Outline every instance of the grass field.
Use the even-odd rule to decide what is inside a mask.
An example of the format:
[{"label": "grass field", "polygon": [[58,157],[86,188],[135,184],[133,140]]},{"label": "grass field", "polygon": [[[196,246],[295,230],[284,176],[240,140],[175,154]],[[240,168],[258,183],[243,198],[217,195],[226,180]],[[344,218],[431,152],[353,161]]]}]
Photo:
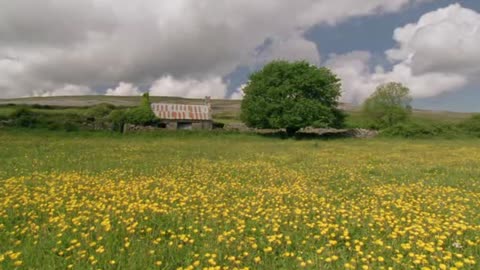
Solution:
[{"label": "grass field", "polygon": [[[48,112],[55,111],[59,113],[77,111],[82,111],[82,107],[91,106],[102,103],[108,103],[117,106],[137,106],[140,102],[140,97],[93,96],[73,96],[69,97],[36,97],[13,99],[0,99],[0,115],[7,115],[15,110],[14,108],[2,107],[1,105],[12,104],[24,104],[31,105],[35,104],[68,107],[77,107],[75,108],[65,108],[53,110],[45,110],[37,109],[38,112]],[[236,123],[240,122],[240,116],[241,100],[231,100],[213,99],[212,103],[213,117],[215,121],[226,123]],[[472,113],[466,113],[442,111],[414,110],[412,119],[417,122],[425,122],[429,123],[433,122],[454,123],[458,123],[470,117]],[[358,106],[348,104],[344,104],[340,107],[347,113],[347,127],[359,127],[364,128],[368,126],[367,120],[360,111]],[[203,99],[193,99],[174,97],[159,97],[154,96],[150,98],[152,102],[159,102],[189,104],[202,104]]]},{"label": "grass field", "polygon": [[352,140],[314,141],[279,140],[241,134],[171,133],[119,136],[100,133],[59,133],[12,131],[0,131],[0,269],[318,269],[479,269],[480,236],[480,145],[477,140]]}]

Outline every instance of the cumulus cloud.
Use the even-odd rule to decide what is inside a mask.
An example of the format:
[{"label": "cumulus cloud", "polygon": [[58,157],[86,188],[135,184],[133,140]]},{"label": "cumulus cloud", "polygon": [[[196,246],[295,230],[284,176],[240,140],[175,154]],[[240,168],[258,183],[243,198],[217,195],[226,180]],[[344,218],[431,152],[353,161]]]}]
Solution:
[{"label": "cumulus cloud", "polygon": [[113,89],[111,88],[106,91],[106,95],[115,96],[137,96],[141,94],[142,94],[137,87],[130,83],[120,82],[118,86],[117,87]]},{"label": "cumulus cloud", "polygon": [[206,96],[210,96],[213,98],[224,98],[227,89],[227,85],[223,81],[221,77],[216,77],[208,78],[204,80],[200,80],[188,78],[182,79],[176,79],[170,75],[167,75],[155,81],[152,85],[149,91],[151,96],[176,96],[192,98],[202,98]]},{"label": "cumulus cloud", "polygon": [[247,83],[241,85],[231,94],[230,99],[243,99],[244,95],[244,89],[247,85]]},{"label": "cumulus cloud", "polygon": [[208,81],[215,77],[222,78],[237,66],[250,64],[258,54],[257,48],[269,38],[273,41],[259,57],[267,59],[279,57],[287,59],[304,58],[315,62],[319,58],[312,43],[304,38],[305,31],[315,25],[323,23],[334,24],[352,17],[397,11],[406,5],[426,0],[334,0],[265,0],[261,1],[247,0],[187,0],[165,1],[144,0],[138,1],[116,0],[47,0],[43,1],[27,0],[0,0],[0,97],[9,97],[31,95],[38,89],[53,91],[68,85],[75,85],[91,89],[106,85],[114,86],[122,80],[137,85],[149,85],[169,74],[174,78],[188,78],[187,81]]},{"label": "cumulus cloud", "polygon": [[53,96],[71,96],[90,95],[95,93],[89,88],[85,86],[67,84],[60,88],[55,89],[51,90],[34,90],[33,92],[33,96],[40,96],[44,97]]},{"label": "cumulus cloud", "polygon": [[255,56],[253,65],[260,66],[270,61],[275,60],[284,60],[293,61],[304,60],[316,65],[320,65],[320,56],[315,43],[307,40],[298,33],[294,35],[288,37],[269,39],[265,47]]},{"label": "cumulus cloud", "polygon": [[426,14],[421,17],[417,23],[409,24],[403,27],[397,28],[394,33],[394,38],[399,46],[386,52],[387,56],[394,61],[398,60],[403,61],[408,60],[414,74],[421,74],[429,72],[454,73],[461,73],[467,75],[476,75],[480,74],[480,67],[478,64],[480,61],[480,14],[472,10],[464,8],[459,4],[454,4],[447,7]]},{"label": "cumulus cloud", "polygon": [[417,22],[398,28],[394,31],[394,39],[397,43],[397,47],[386,51],[385,55],[392,63],[392,70],[386,71],[380,66],[371,69],[371,54],[367,52],[354,52],[342,55],[332,55],[326,63],[343,79],[343,100],[347,102],[361,102],[372,93],[377,85],[385,82],[394,81],[406,84],[411,90],[413,97],[430,97],[446,92],[455,91],[466,85],[475,81],[480,75],[480,68],[478,64],[480,60],[480,34],[479,30],[480,22],[480,14],[468,9],[464,8],[458,4],[454,4],[423,15]]}]

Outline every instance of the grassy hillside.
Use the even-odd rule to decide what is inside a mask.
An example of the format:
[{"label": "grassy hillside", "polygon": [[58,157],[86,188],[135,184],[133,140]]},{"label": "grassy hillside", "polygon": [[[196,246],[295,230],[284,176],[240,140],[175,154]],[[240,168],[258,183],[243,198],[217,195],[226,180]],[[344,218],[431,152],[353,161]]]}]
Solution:
[{"label": "grassy hillside", "polygon": [[[78,112],[81,108],[102,103],[108,103],[117,106],[137,106],[140,102],[140,97],[95,96],[73,96],[71,97],[36,97],[13,99],[0,99],[0,105],[13,104],[26,104],[30,105],[37,104],[42,105],[59,106],[64,107],[60,111],[69,112]],[[240,108],[241,100],[236,100],[213,99],[212,102],[212,107],[215,120],[225,122],[239,122]],[[434,121],[453,123],[457,123],[470,117],[472,113],[463,113],[442,111],[414,110],[413,117],[415,121],[423,122]],[[361,127],[365,126],[365,120],[358,107],[350,104],[342,104],[342,108],[348,113],[347,125],[351,127]],[[192,99],[176,97],[162,97],[152,96],[150,101],[157,102],[192,104],[199,104],[203,103],[203,99]],[[12,112],[15,108],[3,107],[0,106],[0,115],[5,115]],[[53,114],[56,110],[48,110]]]},{"label": "grassy hillside", "polygon": [[[57,108],[57,112],[80,110],[84,107],[92,106],[97,104],[108,103],[117,106],[131,107],[140,104],[141,97],[128,97],[106,96],[71,96],[67,97],[35,97],[12,99],[0,99],[0,115],[6,115],[12,112],[16,108],[4,106],[8,104],[17,104],[34,105],[34,104],[60,107],[64,108]],[[215,119],[220,119],[226,122],[238,120],[240,111],[240,100],[224,100],[216,99],[211,101]],[[176,97],[164,97],[152,96],[150,98],[152,102],[178,103],[185,104],[202,104],[204,99],[192,99]],[[55,111],[53,110],[48,110],[36,109],[43,111]]]}]

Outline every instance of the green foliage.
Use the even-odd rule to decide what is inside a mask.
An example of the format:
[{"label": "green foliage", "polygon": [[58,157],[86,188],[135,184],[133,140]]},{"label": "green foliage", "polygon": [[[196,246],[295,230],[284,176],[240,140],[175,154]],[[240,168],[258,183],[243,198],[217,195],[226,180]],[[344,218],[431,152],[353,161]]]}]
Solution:
[{"label": "green foliage", "polygon": [[407,122],[403,122],[382,130],[381,135],[389,137],[418,138],[426,138],[441,137],[445,138],[464,137],[465,133],[455,124],[439,123],[433,123]]},{"label": "green foliage", "polygon": [[103,118],[107,116],[111,113],[111,111],[115,109],[115,106],[107,103],[102,103],[97,105],[96,105],[86,110],[85,114],[88,118],[99,119]]},{"label": "green foliage", "polygon": [[128,123],[136,125],[150,125],[156,123],[157,119],[151,108],[149,97],[149,93],[145,93],[142,97],[142,99],[141,104],[137,107],[129,109],[125,112],[125,122]]},{"label": "green foliage", "polygon": [[404,122],[382,130],[381,134],[385,136],[395,137],[416,138],[432,138],[436,137],[453,138],[480,137],[480,115],[477,114],[472,116],[472,117],[459,123],[455,123],[443,122],[438,120],[422,121],[417,120]]},{"label": "green foliage", "polygon": [[82,125],[86,120],[83,116],[75,114],[59,113],[54,113],[36,112],[28,107],[22,106],[15,109],[9,116],[7,120],[10,126],[23,128],[27,128],[31,129],[36,128],[54,130],[78,131]]},{"label": "green foliage", "polygon": [[63,126],[64,130],[68,132],[73,132],[78,131],[80,130],[79,126],[72,122],[65,122]]},{"label": "green foliage", "polygon": [[461,123],[460,126],[461,128],[471,135],[478,137],[480,137],[480,114],[475,114],[470,118]]},{"label": "green foliage", "polygon": [[293,133],[301,128],[309,126],[337,126],[342,124],[343,119],[337,108],[340,95],[340,79],[327,68],[319,68],[304,61],[290,63],[286,61],[273,61],[261,70],[252,74],[249,83],[244,90],[245,94],[241,107],[241,118],[249,127],[262,128],[286,128],[288,133]]},{"label": "green foliage", "polygon": [[411,114],[411,107],[410,105],[411,99],[408,88],[399,83],[391,82],[390,83],[379,85],[376,90],[363,104],[363,112],[370,120],[374,127],[381,128],[391,127],[399,123],[406,122],[409,118]]},{"label": "green foliage", "polygon": [[111,123],[112,127],[112,131],[123,132],[123,128],[126,122],[126,112],[123,110],[113,110],[108,116],[107,118],[110,123]]},{"label": "green foliage", "polygon": [[10,116],[10,118],[14,120],[14,125],[20,127],[33,128],[38,122],[37,116],[28,108],[24,107],[18,107]]}]

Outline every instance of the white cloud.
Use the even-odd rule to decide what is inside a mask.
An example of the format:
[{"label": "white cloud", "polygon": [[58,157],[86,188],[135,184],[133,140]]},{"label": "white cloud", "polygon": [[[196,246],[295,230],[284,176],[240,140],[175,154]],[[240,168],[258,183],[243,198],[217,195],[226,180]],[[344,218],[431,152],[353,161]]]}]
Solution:
[{"label": "white cloud", "polygon": [[87,95],[91,95],[95,93],[89,88],[85,86],[67,84],[60,88],[59,88],[52,90],[34,90],[33,92],[33,96],[40,96],[44,97],[51,96],[72,96]]},{"label": "white cloud", "polygon": [[151,96],[176,96],[192,98],[202,98],[206,96],[210,96],[213,98],[224,98],[226,94],[227,86],[220,77],[214,77],[203,80],[191,79],[185,78],[180,80],[175,78],[170,75],[167,75],[155,81],[149,91]]},{"label": "white cloud", "polygon": [[247,83],[241,85],[231,94],[230,99],[243,99],[244,95],[244,89],[247,85]]},{"label": "white cloud", "polygon": [[377,82],[374,81],[371,76],[371,71],[368,64],[371,58],[370,52],[356,51],[342,55],[332,55],[325,64],[327,66],[331,68],[342,80],[342,87],[343,91],[342,96],[342,101],[357,103],[368,97],[375,87]]},{"label": "white cloud", "polygon": [[114,89],[111,88],[106,91],[106,95],[115,96],[137,96],[142,94],[137,87],[130,83],[120,82],[118,86]]},{"label": "white cloud", "polygon": [[255,61],[254,65],[259,66],[263,65],[268,62],[274,60],[284,60],[293,61],[304,60],[308,61],[313,64],[318,65],[320,64],[320,56],[315,43],[311,41],[306,40],[300,33],[296,33],[296,34],[289,37],[271,39],[269,43],[259,54],[255,56]]},{"label": "white cloud", "polygon": [[461,73],[468,76],[471,75],[476,76],[480,74],[480,14],[472,10],[464,8],[459,4],[455,4],[426,14],[421,17],[417,23],[409,24],[403,27],[397,28],[394,33],[394,39],[398,43],[398,47],[387,51],[386,53],[389,58],[394,61],[407,61],[411,66],[414,73],[419,74],[431,72],[452,73]]},{"label": "white cloud", "polygon": [[157,79],[170,74],[175,78],[187,78],[199,81],[209,80],[213,77],[223,77],[239,65],[250,64],[257,48],[268,38],[275,42],[266,50],[271,52],[271,57],[290,59],[304,58],[314,61],[318,60],[313,44],[302,37],[306,30],[317,24],[326,23],[333,24],[354,17],[396,11],[410,3],[416,3],[424,0],[334,0],[265,0],[261,1],[247,0],[183,0],[167,1],[145,0],[138,1],[116,0],[65,0],[61,1],[47,0],[0,0],[0,61],[13,58],[17,63],[4,63],[0,73],[0,97],[7,97],[31,95],[36,88],[52,91],[67,85],[81,85],[94,89],[99,85],[115,85],[121,81],[127,81],[135,85],[149,85]]},{"label": "white cloud", "polygon": [[347,102],[361,102],[372,93],[377,85],[391,81],[401,82],[409,87],[413,97],[430,97],[447,92],[456,91],[466,85],[475,81],[480,75],[480,45],[480,34],[479,30],[480,24],[480,14],[462,7],[458,4],[454,4],[445,8],[430,12],[422,16],[417,23],[413,23],[396,29],[394,33],[394,38],[398,46],[385,52],[386,56],[392,61],[393,67],[390,71],[384,71],[382,67],[377,67],[371,71],[371,54],[367,52],[354,52],[342,55],[334,55],[326,62],[343,80],[343,94],[342,99]]}]

